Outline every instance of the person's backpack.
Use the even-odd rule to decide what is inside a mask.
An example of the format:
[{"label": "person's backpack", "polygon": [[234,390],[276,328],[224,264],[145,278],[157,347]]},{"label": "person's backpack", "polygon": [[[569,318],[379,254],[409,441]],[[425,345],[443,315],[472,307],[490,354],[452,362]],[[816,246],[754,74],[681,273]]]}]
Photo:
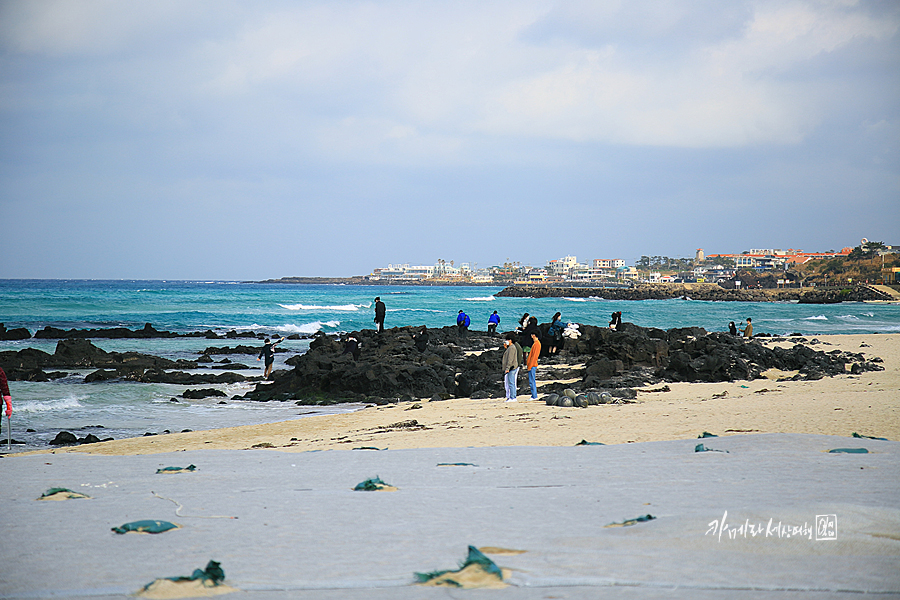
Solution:
[{"label": "person's backpack", "polygon": [[466,313],[464,321],[464,326],[467,327],[470,325],[470,319],[468,315]]}]

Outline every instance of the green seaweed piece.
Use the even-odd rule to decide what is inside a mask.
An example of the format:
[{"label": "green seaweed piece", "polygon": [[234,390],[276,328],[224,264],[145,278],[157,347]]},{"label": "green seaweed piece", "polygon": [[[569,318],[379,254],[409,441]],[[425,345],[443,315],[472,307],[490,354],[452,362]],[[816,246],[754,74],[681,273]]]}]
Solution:
[{"label": "green seaweed piece", "polygon": [[828,451],[828,453],[840,453],[863,454],[869,454],[868,450],[865,448],[836,448]]},{"label": "green seaweed piece", "polygon": [[383,482],[378,476],[368,479],[358,484],[354,489],[354,491],[377,491],[381,489],[385,486],[390,485]]},{"label": "green seaweed piece", "polygon": [[583,439],[578,444],[577,442],[576,446],[600,445],[605,445],[605,444],[598,442],[589,442]]},{"label": "green seaweed piece", "polygon": [[116,527],[110,529],[118,534],[124,534],[130,532],[156,534],[171,530],[180,528],[179,525],[167,521],[151,520],[143,520],[126,523],[118,527]]},{"label": "green seaweed piece", "polygon": [[358,447],[351,449],[354,450],[369,450],[382,451],[387,450],[387,448],[383,449],[375,447],[370,447],[366,446],[364,447]]},{"label": "green seaweed piece", "polygon": [[620,523],[614,522],[605,526],[607,527],[622,526],[620,527],[632,526],[640,522],[647,522],[656,519],[656,517],[650,514],[646,514],[632,519],[627,519]]},{"label": "green seaweed piece", "polygon": [[[503,577],[502,570],[489,558],[474,546],[469,545],[467,557],[459,566],[458,572],[473,564],[479,565],[485,572],[495,576],[502,581]],[[418,583],[424,583],[450,572],[450,570],[445,570],[426,573],[414,573]],[[462,587],[459,583],[447,578],[446,582]]]},{"label": "green seaweed piece", "polygon": [[696,445],[694,451],[695,453],[700,452],[719,452],[728,453],[728,450],[721,450],[709,448],[705,447],[705,445],[701,443]]},{"label": "green seaweed piece", "polygon": [[40,499],[44,499],[54,495],[58,493],[64,493],[68,494],[68,499],[75,499],[90,498],[90,496],[68,489],[68,488],[55,487],[49,489],[41,495]]},{"label": "green seaweed piece", "polygon": [[852,432],[852,437],[856,438],[865,439],[869,439],[883,441],[890,441],[886,438],[869,436],[865,435],[862,435],[855,432]]},{"label": "green seaweed piece", "polygon": [[470,466],[477,467],[477,465],[472,463],[465,463],[459,462],[461,463],[438,463],[437,466]]},{"label": "green seaweed piece", "polygon": [[718,435],[710,433],[710,432],[704,431],[700,436],[699,434],[698,439],[714,437],[718,437]]},{"label": "green seaweed piece", "polygon": [[194,472],[197,468],[195,465],[191,464],[186,467],[176,467],[172,466],[159,469],[155,472],[158,474],[164,474],[184,472]]},{"label": "green seaweed piece", "polygon": [[[185,576],[171,577],[163,578],[175,582],[182,582],[199,580],[208,581],[214,586],[220,585],[225,580],[225,573],[218,561],[210,560],[204,569],[195,569],[191,576]],[[145,585],[143,589],[146,591],[156,580]]]}]

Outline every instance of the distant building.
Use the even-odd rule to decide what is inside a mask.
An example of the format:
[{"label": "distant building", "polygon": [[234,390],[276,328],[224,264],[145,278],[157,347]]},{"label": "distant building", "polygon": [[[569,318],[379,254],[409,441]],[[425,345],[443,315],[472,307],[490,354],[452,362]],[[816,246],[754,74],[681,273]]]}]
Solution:
[{"label": "distant building", "polygon": [[713,259],[718,257],[734,259],[736,269],[750,269],[759,271],[777,269],[784,269],[789,266],[803,264],[809,261],[847,255],[853,250],[846,246],[839,252],[814,252],[808,253],[795,249],[782,250],[778,249],[754,249],[738,254],[709,254],[706,259]]},{"label": "distant building", "polygon": [[700,248],[696,250],[695,259],[695,261],[699,263],[704,261],[704,252],[702,248]]}]

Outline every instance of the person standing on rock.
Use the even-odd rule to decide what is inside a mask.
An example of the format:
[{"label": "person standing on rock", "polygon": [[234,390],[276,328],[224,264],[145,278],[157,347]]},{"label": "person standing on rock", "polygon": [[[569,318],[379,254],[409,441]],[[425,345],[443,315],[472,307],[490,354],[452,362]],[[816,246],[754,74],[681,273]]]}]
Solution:
[{"label": "person standing on rock", "polygon": [[562,334],[568,324],[561,320],[561,312],[556,312],[551,321],[551,325],[547,332],[547,336],[549,339],[548,346],[548,356],[558,354],[558,352],[563,343]]},{"label": "person standing on rock", "polygon": [[496,309],[489,317],[487,329],[488,333],[496,333],[497,327],[499,324],[500,318]]},{"label": "person standing on rock", "polygon": [[359,341],[354,336],[350,335],[346,338],[344,348],[342,354],[351,354],[354,360],[356,361],[359,359],[361,351],[361,345]]},{"label": "person standing on rock", "polygon": [[458,332],[461,337],[466,337],[468,332],[468,328],[470,324],[470,319],[468,315],[461,309],[458,314],[457,320]]},{"label": "person standing on rock", "polygon": [[272,371],[275,354],[275,346],[285,340],[285,336],[275,342],[271,342],[269,338],[266,338],[264,344],[258,356],[257,361],[264,356],[265,363],[264,378],[268,379]]},{"label": "person standing on rock", "polygon": [[415,347],[421,352],[424,352],[427,348],[429,340],[429,335],[427,331],[427,327],[423,325],[421,332],[413,338]]},{"label": "person standing on rock", "polygon": [[621,311],[617,311],[612,313],[611,317],[611,321],[609,323],[609,328],[614,330],[618,330],[618,329],[621,324],[621,315],[622,315]]},{"label": "person standing on rock", "polygon": [[[8,420],[11,416],[12,411],[11,400],[11,395],[9,390],[7,377],[4,370],[0,366],[0,394],[5,405],[5,414]],[[2,423],[1,419],[0,423]]]},{"label": "person standing on rock", "polygon": [[541,344],[537,331],[532,331],[530,335],[532,339],[531,348],[528,354],[526,362],[526,367],[531,393],[531,399],[536,401],[537,397],[536,374],[536,369],[541,350]]},{"label": "person standing on rock", "polygon": [[374,321],[377,326],[377,332],[382,333],[384,329],[384,325],[386,309],[385,305],[380,299],[380,297],[375,297],[375,314]]},{"label": "person standing on rock", "polygon": [[502,359],[502,367],[504,375],[504,382],[506,393],[505,397],[507,402],[516,402],[516,379],[519,364],[518,359],[518,352],[516,348],[514,333],[508,333],[504,342],[505,350]]},{"label": "person standing on rock", "polygon": [[738,334],[737,328],[733,320],[729,324],[729,333],[734,336],[737,336]]},{"label": "person standing on rock", "polygon": [[753,332],[753,328],[751,318],[747,316],[745,327],[741,328],[741,332],[744,338],[748,339],[752,339]]}]

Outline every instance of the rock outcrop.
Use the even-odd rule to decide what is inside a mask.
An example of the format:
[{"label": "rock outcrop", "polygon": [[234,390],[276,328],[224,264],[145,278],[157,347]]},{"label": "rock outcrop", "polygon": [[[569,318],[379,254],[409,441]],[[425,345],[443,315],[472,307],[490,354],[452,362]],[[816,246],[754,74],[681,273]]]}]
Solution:
[{"label": "rock outcrop", "polygon": [[[277,373],[272,383],[260,384],[243,398],[260,401],[289,400],[310,404],[356,401],[387,402],[401,398],[498,397],[504,392],[500,369],[502,336],[473,331],[461,338],[455,327],[429,330],[429,343],[423,352],[416,348],[413,336],[420,328],[405,327],[388,330],[380,335],[369,329],[351,334],[362,343],[359,361],[343,351],[343,344],[335,337],[319,334],[306,354],[295,356],[285,362],[294,369]],[[798,372],[795,379],[815,379],[847,372],[848,363],[857,371],[881,368],[874,359],[868,362],[861,354],[816,351],[799,343],[788,349],[768,347],[758,340],[749,341],[724,333],[710,333],[696,327],[662,330],[623,323],[618,330],[580,325],[578,338],[566,340],[563,355],[542,358],[538,377],[561,379],[580,378],[574,383],[544,385],[541,391],[561,393],[568,387],[580,393],[601,390],[622,390],[613,396],[628,397],[623,389],[663,381],[726,381],[757,378],[769,368]],[[577,368],[566,368],[565,363],[579,364]]]}]

